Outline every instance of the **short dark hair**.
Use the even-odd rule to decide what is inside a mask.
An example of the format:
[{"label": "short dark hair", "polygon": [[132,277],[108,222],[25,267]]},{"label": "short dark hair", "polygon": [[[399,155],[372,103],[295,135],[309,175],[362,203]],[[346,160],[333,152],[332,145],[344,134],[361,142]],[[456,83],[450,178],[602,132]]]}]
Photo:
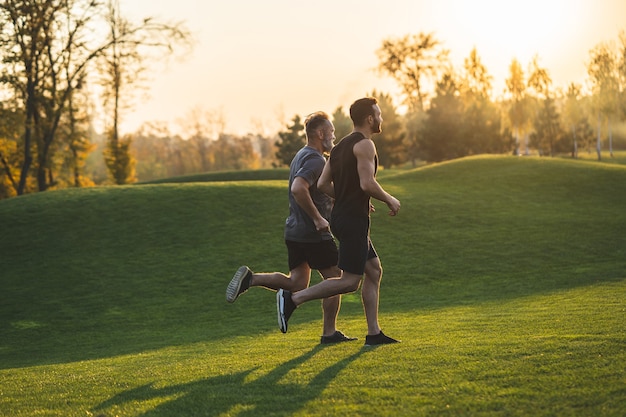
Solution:
[{"label": "short dark hair", "polygon": [[311,137],[314,132],[319,128],[325,124],[325,121],[329,121],[329,115],[322,111],[317,111],[307,116],[304,122],[306,135],[307,137]]},{"label": "short dark hair", "polygon": [[373,97],[367,97],[356,100],[350,107],[350,116],[355,126],[359,126],[362,125],[366,118],[371,115],[374,116],[374,111],[373,106],[378,103],[377,99]]}]

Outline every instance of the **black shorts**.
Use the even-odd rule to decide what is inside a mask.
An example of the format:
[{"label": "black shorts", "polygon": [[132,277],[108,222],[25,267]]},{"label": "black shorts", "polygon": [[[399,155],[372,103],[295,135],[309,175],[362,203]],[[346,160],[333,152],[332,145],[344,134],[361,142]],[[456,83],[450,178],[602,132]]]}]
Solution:
[{"label": "black shorts", "polygon": [[331,225],[332,232],[339,241],[339,258],[338,265],[341,270],[358,275],[364,275],[366,262],[371,259],[378,257],[369,236],[369,218],[354,218],[350,219],[345,219],[333,222]]},{"label": "black shorts", "polygon": [[288,250],[288,262],[290,271],[304,263],[307,262],[311,269],[320,270],[336,266],[338,262],[338,251],[336,242],[332,239],[316,242],[299,242],[284,240]]}]

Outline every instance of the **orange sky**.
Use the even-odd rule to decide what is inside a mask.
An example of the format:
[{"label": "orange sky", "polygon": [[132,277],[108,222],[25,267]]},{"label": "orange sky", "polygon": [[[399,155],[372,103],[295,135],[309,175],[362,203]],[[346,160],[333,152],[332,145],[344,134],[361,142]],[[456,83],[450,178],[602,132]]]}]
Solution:
[{"label": "orange sky", "polygon": [[451,52],[452,63],[459,68],[474,46],[494,79],[495,93],[502,91],[511,60],[516,57],[525,68],[536,53],[541,65],[547,68],[556,86],[564,87],[571,82],[583,83],[586,76],[585,64],[591,48],[603,41],[617,41],[619,30],[626,30],[626,0],[527,0],[523,2],[503,0],[384,0],[319,0],[315,2],[295,0],[231,0],[227,1],[199,0],[120,0],[123,14],[136,19],[151,15],[164,20],[184,20],[196,39],[195,49],[183,60],[175,60],[150,73],[148,97],[137,100],[134,110],[126,115],[121,129],[130,133],[147,121],[164,121],[176,132],[180,120],[188,116],[194,108],[219,113],[226,121],[225,132],[242,134],[248,132],[271,134],[281,129],[296,113],[302,116],[317,110],[331,112],[341,105],[346,109],[351,102],[375,89],[396,95],[398,90],[393,80],[379,75],[373,70],[377,64],[376,51],[384,38],[431,31]]}]

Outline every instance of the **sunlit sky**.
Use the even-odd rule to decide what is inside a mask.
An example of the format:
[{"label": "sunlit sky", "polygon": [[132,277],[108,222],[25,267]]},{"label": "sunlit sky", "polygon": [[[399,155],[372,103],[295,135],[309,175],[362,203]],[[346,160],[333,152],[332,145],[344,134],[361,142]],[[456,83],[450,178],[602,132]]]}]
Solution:
[{"label": "sunlit sky", "polygon": [[195,38],[195,48],[183,58],[177,58],[150,71],[147,96],[136,101],[134,109],[126,114],[122,126],[126,134],[134,131],[144,122],[164,121],[175,132],[181,119],[188,117],[194,108],[223,115],[226,133],[276,133],[297,114],[303,116],[317,110],[332,112],[339,106],[348,107],[354,100],[375,90],[389,93],[399,102],[399,89],[392,79],[374,71],[378,63],[376,52],[385,38],[433,32],[450,54],[453,65],[458,69],[474,47],[493,78],[495,94],[503,91],[511,60],[516,57],[526,69],[534,55],[538,55],[540,65],[548,69],[555,87],[565,87],[571,82],[584,83],[589,50],[601,42],[617,42],[619,30],[626,30],[626,0],[529,0],[523,1],[495,0],[319,0],[314,2],[297,0],[120,0],[123,14],[135,20],[151,15],[165,21],[184,21]]}]

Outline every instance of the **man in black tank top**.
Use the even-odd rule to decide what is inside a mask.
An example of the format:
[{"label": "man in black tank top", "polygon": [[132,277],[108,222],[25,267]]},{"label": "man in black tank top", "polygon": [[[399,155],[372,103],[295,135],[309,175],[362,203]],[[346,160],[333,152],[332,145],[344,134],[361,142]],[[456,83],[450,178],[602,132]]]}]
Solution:
[{"label": "man in black tank top", "polygon": [[[254,272],[247,266],[242,266],[236,271],[228,285],[226,292],[226,300],[230,303],[234,302],[251,287],[261,287],[273,290],[286,289],[292,291],[301,290],[309,285],[313,268],[325,279],[339,276],[341,272],[337,266],[338,258],[338,249],[329,229],[329,223],[333,202],[332,198],[317,189],[317,181],[325,165],[324,154],[332,149],[335,138],[334,127],[327,114],[323,112],[315,112],[308,116],[304,122],[307,144],[296,153],[290,165],[289,186],[289,215],[285,222],[284,235],[288,256],[289,274]],[[323,315],[323,331],[320,343],[325,344],[357,340],[345,335],[336,328],[336,321],[340,306],[340,295],[327,298],[322,301]]]},{"label": "man in black tank top", "polygon": [[339,261],[338,265],[342,272],[341,277],[329,279],[303,290],[292,293],[281,289],[277,294],[277,309],[279,326],[282,332],[286,332],[289,318],[297,306],[307,301],[326,298],[334,295],[357,291],[363,279],[362,297],[368,328],[365,344],[367,346],[399,342],[383,334],[378,322],[378,307],[380,283],[382,272],[380,261],[369,237],[370,213],[373,208],[370,201],[371,196],[387,204],[390,216],[395,216],[400,208],[400,202],[382,188],[375,178],[377,167],[376,147],[371,139],[372,134],[381,132],[382,115],[376,99],[368,97],[355,101],[350,108],[350,116],[354,125],[354,131],[344,138],[334,147],[318,181],[318,188],[335,199],[330,222],[332,232],[339,241]]}]

